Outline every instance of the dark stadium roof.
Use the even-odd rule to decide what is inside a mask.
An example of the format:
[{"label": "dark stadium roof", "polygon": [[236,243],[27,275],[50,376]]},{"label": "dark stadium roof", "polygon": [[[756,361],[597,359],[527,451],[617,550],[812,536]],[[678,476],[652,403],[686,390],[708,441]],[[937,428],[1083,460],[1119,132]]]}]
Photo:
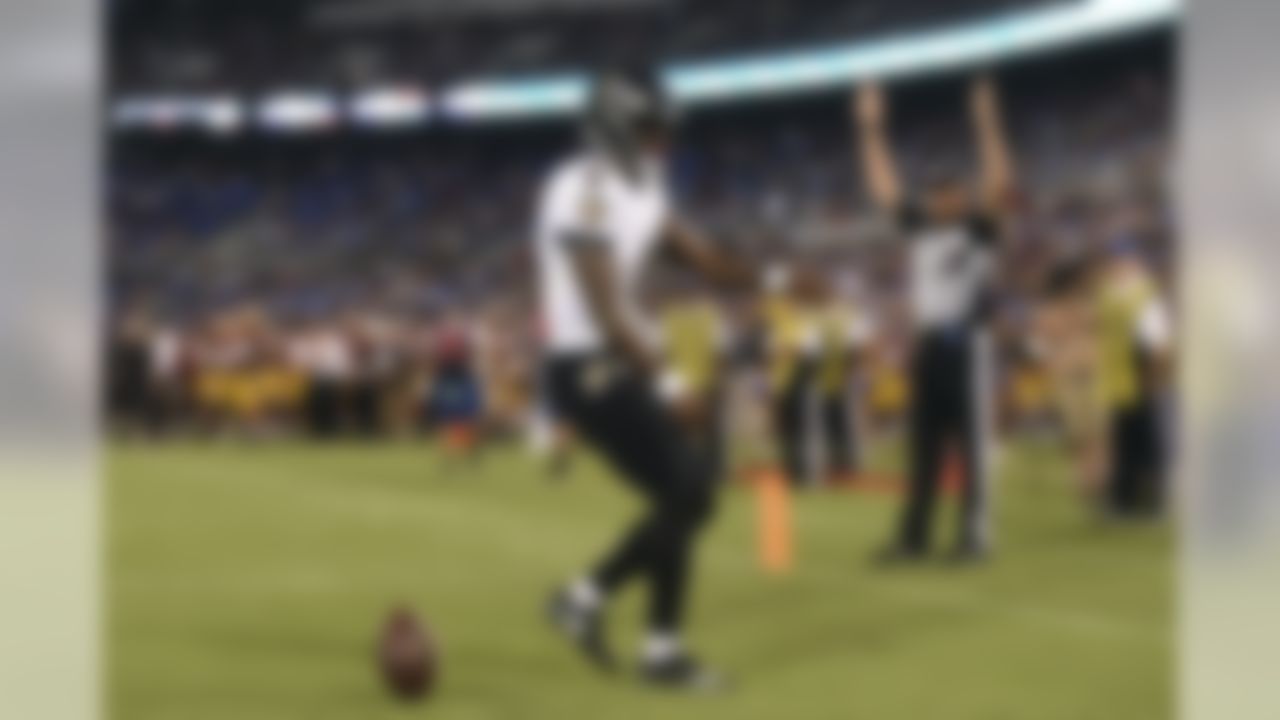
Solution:
[{"label": "dark stadium roof", "polygon": [[467,0],[116,0],[109,9],[111,79],[115,90],[132,92],[223,89],[246,91],[285,84],[339,86],[383,81],[450,82],[464,77],[573,69],[605,63],[699,58],[844,41],[942,25],[1026,6],[1060,3],[1071,0],[950,0],[931,2],[883,0]]}]

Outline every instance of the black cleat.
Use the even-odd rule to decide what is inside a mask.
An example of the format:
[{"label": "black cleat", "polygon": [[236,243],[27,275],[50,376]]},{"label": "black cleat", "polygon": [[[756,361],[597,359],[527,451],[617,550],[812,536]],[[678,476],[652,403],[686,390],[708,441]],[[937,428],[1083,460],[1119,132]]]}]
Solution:
[{"label": "black cleat", "polygon": [[555,591],[547,604],[547,616],[553,628],[570,641],[591,664],[602,671],[613,672],[617,670],[617,662],[605,638],[603,624],[603,614],[601,610],[585,608],[573,601],[566,589]]},{"label": "black cleat", "polygon": [[725,676],[706,667],[690,656],[681,654],[661,661],[644,661],[640,667],[641,679],[648,684],[662,689],[695,694],[718,694],[730,690],[730,683]]}]

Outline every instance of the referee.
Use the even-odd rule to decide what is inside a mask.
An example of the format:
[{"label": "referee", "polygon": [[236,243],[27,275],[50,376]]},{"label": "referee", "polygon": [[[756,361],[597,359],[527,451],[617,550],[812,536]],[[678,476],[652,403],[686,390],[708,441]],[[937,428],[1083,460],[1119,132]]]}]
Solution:
[{"label": "referee", "polygon": [[970,101],[981,169],[979,198],[975,200],[965,182],[954,179],[934,179],[919,199],[904,197],[886,133],[887,102],[876,85],[866,85],[858,94],[855,110],[860,125],[861,151],[867,185],[876,204],[894,219],[908,242],[910,299],[914,336],[910,373],[913,388],[909,424],[909,493],[896,539],[881,558],[887,562],[918,560],[929,553],[933,507],[947,451],[958,450],[965,473],[958,538],[954,551],[956,561],[982,560],[990,550],[988,468],[991,341],[987,322],[998,239],[1011,196],[1012,166],[1002,126],[994,82],[980,76],[971,83]]}]

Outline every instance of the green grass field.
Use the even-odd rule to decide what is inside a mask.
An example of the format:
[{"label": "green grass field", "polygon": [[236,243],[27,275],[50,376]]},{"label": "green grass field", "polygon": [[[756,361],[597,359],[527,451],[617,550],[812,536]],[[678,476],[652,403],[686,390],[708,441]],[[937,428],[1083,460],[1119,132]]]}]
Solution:
[{"label": "green grass field", "polygon": [[[795,501],[797,568],[785,578],[762,575],[755,558],[753,496],[743,488],[729,489],[700,557],[692,642],[702,654],[733,671],[740,687],[725,698],[683,698],[654,694],[625,679],[608,680],[591,672],[544,627],[539,610],[548,589],[595,555],[639,507],[597,466],[581,464],[567,483],[549,483],[521,452],[497,452],[476,469],[457,468],[420,445],[307,447],[218,445],[116,446],[109,455],[109,705],[115,720],[458,718],[464,720],[562,718],[858,718],[884,720],[1154,720],[1172,717],[1172,534],[1166,527],[1104,527],[1083,511],[1067,489],[1064,463],[1051,452],[1021,446],[1005,456],[998,507],[1000,554],[988,568],[959,569],[941,565],[886,572],[869,567],[866,556],[887,536],[897,503],[893,497],[845,492],[809,494]],[[400,707],[385,696],[372,669],[372,640],[390,604],[405,600],[427,618],[443,649],[443,675],[435,697],[420,707]],[[625,595],[611,619],[619,648],[633,649],[643,599],[638,589]]]}]

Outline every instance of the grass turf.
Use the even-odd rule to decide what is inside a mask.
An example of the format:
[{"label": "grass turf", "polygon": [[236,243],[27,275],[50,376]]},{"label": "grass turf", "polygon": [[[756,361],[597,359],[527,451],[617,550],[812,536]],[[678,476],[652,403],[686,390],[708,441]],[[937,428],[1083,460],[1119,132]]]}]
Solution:
[{"label": "grass turf", "polygon": [[[1019,445],[1004,457],[997,511],[1000,555],[987,568],[957,569],[940,564],[885,573],[865,561],[891,528],[897,500],[883,495],[814,492],[794,502],[798,566],[785,578],[762,575],[755,558],[753,495],[744,488],[729,488],[699,558],[691,641],[698,651],[734,673],[740,687],[724,698],[679,698],[648,692],[628,680],[597,677],[548,632],[539,615],[545,592],[611,542],[639,505],[598,466],[582,463],[566,483],[552,483],[519,451],[497,451],[475,468],[455,463],[420,445],[353,446],[119,445],[109,453],[108,689],[111,717],[119,720],[456,718],[468,720],[562,718],[860,718],[888,720],[1155,720],[1172,717],[1172,540],[1168,528],[1100,526],[1069,494],[1063,460],[1048,450]],[[442,678],[434,697],[422,706],[401,707],[385,696],[372,669],[372,641],[390,604],[406,601],[426,618],[442,646]],[[611,619],[618,648],[634,648],[643,599],[638,588],[623,596]]]}]

